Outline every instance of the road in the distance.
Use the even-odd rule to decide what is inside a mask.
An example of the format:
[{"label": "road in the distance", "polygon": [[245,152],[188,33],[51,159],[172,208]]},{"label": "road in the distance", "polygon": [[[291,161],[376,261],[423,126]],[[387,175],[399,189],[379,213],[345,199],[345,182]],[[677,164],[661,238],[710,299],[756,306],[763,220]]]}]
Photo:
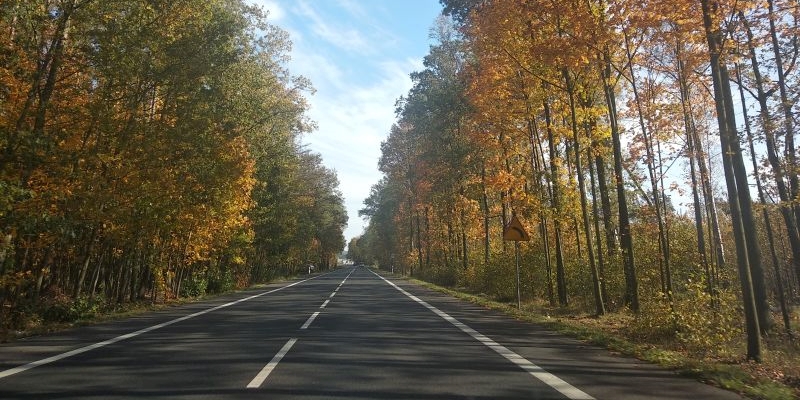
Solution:
[{"label": "road in the distance", "polygon": [[401,280],[385,279],[366,268],[350,267],[305,280],[286,283],[137,318],[28,339],[0,346],[0,399],[139,399],[143,398],[200,399],[528,399],[740,399],[737,395],[684,378],[642,362],[610,355],[608,351],[599,349],[420,287]]}]

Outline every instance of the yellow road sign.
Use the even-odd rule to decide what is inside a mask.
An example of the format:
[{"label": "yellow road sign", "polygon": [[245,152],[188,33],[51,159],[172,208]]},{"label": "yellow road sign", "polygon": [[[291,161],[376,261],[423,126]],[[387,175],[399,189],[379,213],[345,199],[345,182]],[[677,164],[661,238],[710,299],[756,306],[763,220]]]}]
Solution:
[{"label": "yellow road sign", "polygon": [[529,241],[530,239],[529,235],[525,230],[517,216],[513,215],[511,219],[504,229],[503,238],[506,241]]}]

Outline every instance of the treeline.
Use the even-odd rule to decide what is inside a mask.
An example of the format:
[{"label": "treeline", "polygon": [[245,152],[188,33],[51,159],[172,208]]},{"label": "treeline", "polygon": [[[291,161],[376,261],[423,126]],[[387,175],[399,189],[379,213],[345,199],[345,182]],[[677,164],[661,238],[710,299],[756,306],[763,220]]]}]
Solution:
[{"label": "treeline", "polygon": [[23,328],[44,320],[75,319],[104,307],[132,301],[152,301],[228,290],[298,271],[310,263],[325,268],[333,265],[344,244],[345,211],[335,172],[323,167],[320,157],[302,148],[299,137],[315,127],[307,118],[305,95],[312,92],[309,81],[291,75],[284,67],[290,44],[286,33],[266,22],[266,14],[242,0],[69,0],[47,1],[13,0],[0,3],[0,302],[1,328]]},{"label": "treeline", "polygon": [[503,228],[515,213],[524,222],[532,240],[522,245],[522,299],[595,314],[630,310],[635,316],[630,329],[641,335],[676,338],[696,351],[727,354],[746,338],[748,359],[761,359],[762,335],[792,339],[792,305],[797,305],[800,271],[798,151],[795,141],[798,110],[798,41],[800,9],[795,1],[658,0],[645,2],[623,1],[442,0],[445,12],[432,31],[439,43],[432,46],[421,71],[412,74],[413,88],[398,103],[396,123],[383,145],[379,166],[385,177],[375,185],[361,212],[370,222],[363,235],[349,243],[352,257],[448,285],[456,285],[507,300],[515,299],[514,246],[502,240]]}]

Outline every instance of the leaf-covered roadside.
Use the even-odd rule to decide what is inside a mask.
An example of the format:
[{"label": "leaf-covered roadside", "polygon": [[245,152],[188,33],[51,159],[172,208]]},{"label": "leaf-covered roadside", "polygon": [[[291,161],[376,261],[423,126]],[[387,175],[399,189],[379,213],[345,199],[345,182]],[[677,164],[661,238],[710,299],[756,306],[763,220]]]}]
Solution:
[{"label": "leaf-covered roadside", "polygon": [[590,343],[605,347],[613,352],[647,361],[674,370],[683,375],[745,395],[750,398],[764,400],[791,400],[800,396],[800,367],[794,362],[800,353],[796,346],[774,347],[761,363],[750,362],[740,357],[723,359],[707,353],[703,354],[691,350],[691,346],[669,337],[643,337],[630,327],[635,325],[635,316],[629,313],[609,314],[600,318],[571,310],[564,310],[537,303],[524,303],[521,310],[514,304],[493,300],[481,294],[472,294],[462,291],[443,287],[416,279],[410,279],[415,283],[488,308],[501,311],[519,320],[537,323],[550,329]]}]

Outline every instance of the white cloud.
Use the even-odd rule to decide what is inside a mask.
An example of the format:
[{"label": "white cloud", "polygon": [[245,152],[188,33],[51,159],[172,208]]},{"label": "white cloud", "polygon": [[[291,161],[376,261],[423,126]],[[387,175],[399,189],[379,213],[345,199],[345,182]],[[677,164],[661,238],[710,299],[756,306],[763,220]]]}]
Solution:
[{"label": "white cloud", "polygon": [[[394,106],[396,99],[407,93],[412,84],[408,74],[422,64],[420,60],[407,60],[403,62],[385,61],[379,63],[380,79],[371,83],[366,83],[340,80],[328,90],[318,90],[316,95],[309,99],[311,104],[310,117],[318,123],[319,129],[305,138],[310,148],[321,154],[326,165],[336,170],[340,181],[340,188],[345,197],[349,218],[349,225],[345,233],[347,238],[359,235],[363,229],[363,221],[358,216],[358,210],[363,208],[363,201],[369,194],[371,186],[379,181],[381,175],[377,168],[381,141],[385,139],[395,119]],[[309,76],[315,83],[330,76],[330,72],[316,70]],[[314,64],[318,66],[322,59],[318,56]],[[333,88],[340,85],[349,89]]]},{"label": "white cloud", "polygon": [[397,44],[407,39],[388,29],[385,19],[395,17],[382,2],[365,3],[353,0],[250,0],[270,11],[269,21],[289,32],[293,45],[291,60],[287,66],[292,74],[306,76],[312,83],[317,92],[308,98],[310,106],[308,117],[317,123],[318,129],[303,138],[310,150],[321,154],[324,164],[337,172],[349,219],[345,235],[347,239],[361,234],[365,224],[358,214],[373,185],[382,178],[377,166],[380,155],[380,144],[386,137],[395,119],[395,101],[412,87],[409,73],[423,68],[422,60],[398,54]]},{"label": "white cloud", "polygon": [[351,16],[359,20],[365,20],[370,19],[369,13],[363,8],[361,4],[351,0],[339,0],[337,3],[341,8],[346,10]]},{"label": "white cloud", "polygon": [[311,31],[316,35],[325,41],[332,44],[337,47],[347,51],[362,54],[370,53],[371,48],[366,40],[358,30],[348,27],[338,26],[330,23],[327,19],[320,15],[305,1],[298,2],[296,11],[298,14],[311,20]]},{"label": "white cloud", "polygon": [[333,62],[321,54],[308,52],[302,45],[302,43],[296,42],[291,56],[292,60],[290,67],[291,73],[295,75],[301,75],[310,79],[315,89],[326,91],[343,90],[342,84],[344,77],[344,72]]},{"label": "white cloud", "polygon": [[269,12],[268,16],[268,20],[272,23],[280,22],[285,19],[286,13],[284,9],[277,3],[273,0],[253,0],[252,3],[261,7]]}]

